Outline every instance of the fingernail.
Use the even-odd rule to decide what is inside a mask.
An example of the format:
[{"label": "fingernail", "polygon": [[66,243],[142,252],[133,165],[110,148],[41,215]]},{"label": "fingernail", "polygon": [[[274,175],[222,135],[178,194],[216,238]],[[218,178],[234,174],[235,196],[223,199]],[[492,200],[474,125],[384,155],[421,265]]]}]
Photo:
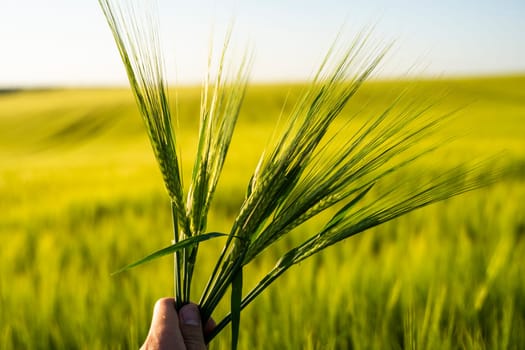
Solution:
[{"label": "fingernail", "polygon": [[201,322],[200,321],[200,317],[199,310],[197,306],[193,304],[188,304],[181,308],[180,313],[181,318],[183,323],[187,325],[196,326],[200,326]]}]

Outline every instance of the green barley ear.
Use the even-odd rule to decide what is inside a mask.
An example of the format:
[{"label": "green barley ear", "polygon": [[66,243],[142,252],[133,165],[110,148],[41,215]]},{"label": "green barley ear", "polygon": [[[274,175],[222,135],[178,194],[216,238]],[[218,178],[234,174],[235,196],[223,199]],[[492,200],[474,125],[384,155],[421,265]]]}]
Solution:
[{"label": "green barley ear", "polygon": [[[179,159],[177,155],[176,139],[173,133],[172,120],[169,103],[166,82],[164,78],[163,60],[160,51],[158,30],[152,1],[145,1],[129,0],[125,1],[113,0],[98,0],[103,11],[113,35],[125,67],[130,84],[140,110],[144,122],[169,195],[176,208],[178,213],[184,213],[184,202],[183,189]],[[181,214],[181,219],[185,221]]]},{"label": "green barley ear", "polygon": [[[215,308],[218,302],[227,289],[241,265],[245,265],[272,243],[298,225],[343,199],[334,198],[346,192],[345,183],[336,180],[331,186],[319,187],[301,187],[302,179],[313,171],[311,165],[319,162],[316,152],[323,148],[328,129],[383,57],[385,51],[380,51],[370,60],[366,52],[367,34],[358,38],[338,57],[334,58],[336,51],[335,45],[328,54],[313,82],[302,96],[286,122],[284,129],[271,150],[265,153],[252,177],[246,199],[242,205],[230,232],[231,237],[244,237],[244,240],[228,239],[215,269],[212,274],[201,298],[205,315]],[[329,185],[330,173],[328,168],[324,184]],[[323,178],[323,169],[317,169],[319,178]],[[294,207],[293,210],[284,210],[288,204]]]},{"label": "green barley ear", "polygon": [[[248,78],[250,60],[245,56],[233,77],[225,71],[226,57],[230,40],[231,30],[225,38],[214,82],[210,82],[210,74],[213,70],[213,52],[210,52],[208,64],[208,73],[202,90],[198,149],[196,155],[190,187],[187,199],[187,214],[190,226],[189,234],[194,235],[202,234],[206,230],[208,212],[227,154],[245,94]],[[189,297],[191,281],[197,257],[198,246],[194,246],[185,253],[186,285],[185,295]]]},{"label": "green barley ear", "polygon": [[213,53],[210,52],[208,63],[208,73],[202,90],[200,115],[199,142],[193,170],[192,179],[187,201],[187,209],[193,234],[197,234],[205,230],[207,214],[224,164],[244,97],[248,80],[250,61],[247,57],[243,59],[233,77],[226,70],[226,58],[230,42],[231,30],[227,33],[217,67],[215,79],[212,83],[210,75],[213,70]]}]

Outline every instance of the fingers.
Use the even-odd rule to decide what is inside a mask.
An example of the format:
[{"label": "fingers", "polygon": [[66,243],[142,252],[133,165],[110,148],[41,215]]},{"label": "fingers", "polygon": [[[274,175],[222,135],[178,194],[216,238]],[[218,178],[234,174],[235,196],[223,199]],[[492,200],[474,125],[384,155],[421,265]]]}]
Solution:
[{"label": "fingers", "polygon": [[180,349],[185,349],[180,347],[181,343],[184,347],[184,340],[179,327],[179,319],[175,307],[175,302],[173,298],[164,298],[157,301],[155,305],[150,331],[144,344],[141,350],[157,350]]},{"label": "fingers", "polygon": [[180,329],[186,345],[186,350],[206,350],[206,347],[203,334],[203,330],[201,321],[200,316],[200,312],[198,306],[194,304],[187,304],[180,309],[179,313]]},{"label": "fingers", "polygon": [[172,298],[164,298],[157,301],[155,305],[150,330],[146,340],[140,350],[206,350],[203,329],[205,334],[209,334],[216,326],[213,320],[209,319],[203,328],[200,317],[200,311],[197,305],[193,304],[188,304],[181,308],[177,315],[175,305],[175,300]]}]

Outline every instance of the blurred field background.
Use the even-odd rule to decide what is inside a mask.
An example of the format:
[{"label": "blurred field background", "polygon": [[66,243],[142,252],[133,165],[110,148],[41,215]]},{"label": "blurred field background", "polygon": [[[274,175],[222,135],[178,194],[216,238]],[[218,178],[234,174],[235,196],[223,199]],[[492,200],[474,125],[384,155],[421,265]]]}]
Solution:
[{"label": "blurred field background", "polygon": [[[496,163],[511,171],[500,183],[416,212],[351,239],[292,269],[243,312],[240,349],[521,349],[525,343],[525,161],[525,76],[422,81],[368,82],[344,112],[346,118],[358,113],[357,120],[382,110],[407,86],[411,87],[407,98],[421,101],[442,96],[430,113],[443,114],[461,108],[441,131],[440,138],[454,136],[451,142],[396,178],[400,182],[410,177],[418,179],[465,161],[495,156]],[[111,278],[110,272],[171,242],[169,208],[162,181],[129,89],[69,89],[53,90],[3,91],[0,95],[0,349],[137,349],[146,336],[155,299],[173,294],[172,260],[168,257]],[[249,88],[227,163],[215,199],[208,230],[226,232],[246,189],[247,182],[280,114],[289,110],[302,87],[298,85],[257,85]],[[178,89],[179,119],[178,138],[186,174],[191,170],[197,129],[200,89],[188,87]],[[199,291],[215,261],[221,241],[203,243],[199,258],[194,291]],[[297,236],[279,242],[274,249],[245,273],[246,289],[275,263],[277,257]],[[211,349],[228,349],[229,334],[225,332],[212,342]]]}]

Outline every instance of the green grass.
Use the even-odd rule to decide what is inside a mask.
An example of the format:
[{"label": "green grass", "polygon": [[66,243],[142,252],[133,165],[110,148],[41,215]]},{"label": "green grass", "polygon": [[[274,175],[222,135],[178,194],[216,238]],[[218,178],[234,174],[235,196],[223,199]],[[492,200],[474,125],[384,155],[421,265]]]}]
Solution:
[{"label": "green grass", "polygon": [[[460,136],[409,172],[419,180],[461,161],[493,154],[501,155],[501,163],[513,169],[513,174],[497,185],[420,210],[332,248],[290,270],[244,311],[239,348],[340,349],[464,348],[494,349],[519,348],[525,341],[525,265],[522,259],[525,247],[525,77],[494,78],[412,82],[368,82],[344,114],[349,116],[364,107],[363,117],[385,107],[406,84],[415,86],[409,97],[422,101],[439,94],[447,97],[431,112],[440,114],[464,106],[447,125],[441,136]],[[24,91],[0,95],[0,349],[136,348],[146,335],[154,300],[172,294],[172,259],[165,258],[112,278],[109,273],[171,241],[169,207],[161,178],[132,97],[128,90],[54,90],[46,91]],[[250,86],[208,222],[209,230],[226,232],[242,198],[259,153],[266,145],[284,101],[289,111],[302,86]],[[196,149],[200,88],[184,88],[179,91],[180,116],[178,140],[187,179]],[[295,238],[286,238],[244,273],[247,290],[273,266],[278,256],[293,246]],[[202,244],[194,282],[203,287],[223,240]],[[221,334],[212,348],[228,349],[228,333]],[[228,304],[219,306],[219,317],[229,310]],[[315,229],[315,222],[303,230]],[[395,181],[403,181],[404,173]]]}]

